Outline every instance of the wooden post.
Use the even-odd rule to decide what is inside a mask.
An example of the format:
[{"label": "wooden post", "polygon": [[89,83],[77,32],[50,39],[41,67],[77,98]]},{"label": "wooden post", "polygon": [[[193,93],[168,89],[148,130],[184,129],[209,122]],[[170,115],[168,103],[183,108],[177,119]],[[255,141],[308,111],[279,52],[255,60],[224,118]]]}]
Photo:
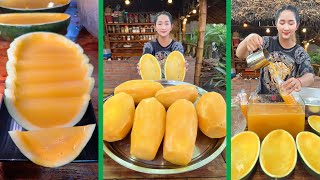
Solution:
[{"label": "wooden post", "polygon": [[182,42],[185,42],[186,40],[186,23],[182,23]]},{"label": "wooden post", "polygon": [[195,71],[195,85],[200,86],[200,78],[202,63],[204,47],[204,38],[206,25],[207,7],[207,0],[199,0],[199,24],[198,33],[199,31],[197,46],[196,60]]}]

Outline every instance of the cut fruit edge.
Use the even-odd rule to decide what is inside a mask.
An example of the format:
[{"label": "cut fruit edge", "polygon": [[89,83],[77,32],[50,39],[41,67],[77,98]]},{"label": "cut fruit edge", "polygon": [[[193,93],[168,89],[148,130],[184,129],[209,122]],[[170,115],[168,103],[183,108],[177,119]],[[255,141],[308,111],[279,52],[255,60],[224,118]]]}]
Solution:
[{"label": "cut fruit edge", "polygon": [[[28,130],[32,130],[45,129],[40,127],[39,127],[31,123],[27,120],[19,113],[15,107],[14,103],[14,96],[10,91],[6,90],[5,91],[5,95],[4,99],[7,109],[9,113],[16,122],[24,128]],[[51,128],[56,128],[71,127],[77,124],[82,118],[86,112],[90,100],[90,96],[86,94],[82,96],[83,100],[83,104],[80,106],[79,113],[70,120],[69,123],[67,123],[63,125],[53,127]]]},{"label": "cut fruit edge", "polygon": [[6,26],[23,27],[27,27],[43,25],[52,24],[66,21],[66,20],[70,19],[71,16],[69,14],[63,13],[47,13],[43,12],[45,13],[12,13],[0,14],[0,17],[5,17],[3,18],[10,16],[19,15],[21,14],[27,16],[39,16],[43,15],[50,16],[55,16],[62,15],[66,16],[66,18],[61,20],[50,21],[41,23],[31,24],[12,24],[0,23],[0,25]]},{"label": "cut fruit edge", "polygon": [[157,66],[160,71],[159,72],[159,79],[156,80],[160,80],[162,75],[161,69],[160,65],[158,61],[153,55],[149,54],[145,54],[140,58],[139,62],[140,70],[140,75],[143,80],[145,80],[145,77],[144,79],[143,74],[141,70],[141,61],[145,58],[146,58],[150,57],[152,60],[157,62]]},{"label": "cut fruit edge", "polygon": [[255,166],[258,160],[260,152],[260,139],[257,134],[251,131],[244,131],[244,132],[237,134],[233,137],[232,138],[231,143],[232,141],[232,140],[238,137],[239,139],[239,136],[245,136],[245,134],[253,134],[257,140],[258,144],[258,148],[256,158],[255,156],[254,162],[251,166],[245,174],[244,172],[244,175],[240,178],[238,179],[243,179],[245,177],[249,175]]},{"label": "cut fruit edge", "polygon": [[70,4],[71,0],[68,0],[65,4],[61,4],[56,6],[51,7],[37,8],[28,9],[22,8],[14,8],[3,5],[0,5],[0,8],[3,8],[11,10],[17,10],[28,11],[28,10],[32,11],[43,10],[50,9],[59,8],[64,6],[68,6],[66,5]]},{"label": "cut fruit edge", "polygon": [[[74,154],[68,158],[64,159],[60,159],[60,160],[51,164],[43,164],[40,162],[38,162],[38,157],[33,154],[28,148],[24,148],[25,144],[23,143],[19,137],[18,133],[22,131],[8,131],[9,134],[11,138],[15,144],[24,156],[26,156],[28,159],[36,164],[46,167],[59,167],[71,162],[76,159],[85,147],[91,138],[93,134],[96,124],[88,124],[90,125],[80,126],[75,126],[78,127],[85,127],[86,134],[85,132],[86,137],[84,139],[79,145],[74,152]],[[47,129],[44,129],[40,131],[49,131],[52,129],[58,129],[56,128],[51,128]]]},{"label": "cut fruit edge", "polygon": [[314,115],[310,116],[308,118],[308,123],[313,130],[318,134],[320,135],[320,134],[319,130],[314,127],[315,123],[317,123],[315,119],[319,119],[319,124],[320,122],[320,116]]},{"label": "cut fruit edge", "polygon": [[[294,139],[290,133],[284,130],[280,129],[270,132],[266,137],[265,137],[261,144],[260,151],[259,159],[259,163],[261,167],[261,168],[265,174],[267,174],[269,177],[274,178],[280,178],[287,177],[294,169],[296,165],[297,161],[297,156],[298,156],[296,143]],[[294,145],[295,151],[294,157],[294,161],[292,166],[287,173],[288,174],[286,174],[281,177],[275,177],[275,175],[268,173],[265,168],[263,164],[261,159],[263,158],[260,157],[262,152],[261,150],[265,143],[266,143],[265,139],[268,138],[269,140],[269,136],[270,136],[273,134],[271,133],[276,131],[282,131],[286,133],[288,136],[289,134],[289,139],[291,140]]]},{"label": "cut fruit edge", "polygon": [[318,138],[320,137],[315,134],[311,132],[308,132],[304,131],[299,133],[298,134],[296,138],[296,141],[297,149],[302,159],[309,168],[314,172],[320,175],[320,171],[315,170],[309,163],[309,162],[305,160],[305,156],[301,153],[300,146],[298,145],[298,141],[299,137],[303,135],[304,134],[312,134],[312,136],[316,136],[314,137]]}]

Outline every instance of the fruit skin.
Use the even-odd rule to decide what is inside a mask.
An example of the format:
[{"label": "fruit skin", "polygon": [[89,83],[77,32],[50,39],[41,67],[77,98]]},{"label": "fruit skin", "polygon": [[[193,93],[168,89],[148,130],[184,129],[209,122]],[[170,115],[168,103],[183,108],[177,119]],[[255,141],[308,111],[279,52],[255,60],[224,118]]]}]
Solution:
[{"label": "fruit skin", "polygon": [[0,5],[0,13],[31,13],[38,12],[42,13],[49,12],[53,12],[61,13],[65,12],[69,5],[71,1],[72,0],[69,0],[66,4],[54,7],[49,8],[45,8],[29,9],[15,8],[5,7]]},{"label": "fruit skin", "polygon": [[[254,170],[254,168],[258,159],[260,151],[260,140],[257,134],[251,131],[245,131],[243,132],[238,134],[233,137],[232,138],[231,143],[233,148],[231,150],[231,156],[234,157],[235,157],[235,153],[242,150],[250,155],[252,155],[252,153],[256,153],[256,156],[252,164],[246,173],[245,173],[240,177],[234,177],[232,172],[234,171],[232,169],[231,171],[232,179],[249,179],[249,178]],[[248,152],[248,145],[244,143],[250,143],[250,147],[256,145],[256,152]],[[233,162],[234,159],[232,159],[231,165],[231,169],[234,168],[234,163],[240,163],[240,165],[243,165],[242,162]],[[237,144],[240,146],[236,146],[236,140],[241,141]],[[248,156],[240,156],[245,158]],[[246,160],[245,163],[247,162]]]},{"label": "fruit skin", "polygon": [[182,53],[178,51],[174,51],[169,54],[165,63],[164,71],[165,79],[169,80],[173,80],[184,81],[185,75],[186,74],[185,61],[184,57]]},{"label": "fruit skin", "polygon": [[189,100],[181,99],[174,102],[169,108],[167,112],[166,123],[166,127],[163,150],[163,158],[168,161],[174,164],[181,165],[183,166],[188,164],[192,158],[195,146],[196,136],[197,138],[198,121],[196,111],[194,105]]},{"label": "fruit skin", "polygon": [[143,99],[139,104],[136,109],[133,126],[131,134],[131,138],[130,153],[137,158],[145,160],[153,160],[156,155],[165,133],[166,111],[162,104],[157,100],[153,97],[151,98]]},{"label": "fruit skin", "polygon": [[190,101],[193,103],[195,102],[198,96],[198,92],[195,86],[191,85],[178,85],[176,86],[171,86],[164,88],[160,90],[156,93],[155,98],[160,102],[167,108],[169,108],[172,103],[179,99],[185,99]]},{"label": "fruit skin", "polygon": [[103,125],[104,129],[103,134],[104,132],[103,138],[105,141],[112,142],[122,140],[130,131],[132,127],[134,118],[135,108],[134,102],[133,98],[129,95],[123,92],[122,92],[110,98],[103,104]]},{"label": "fruit skin", "polygon": [[[34,131],[10,131],[8,132],[11,138],[23,155],[27,157],[31,161],[41,166],[54,168],[62,166],[71,162],[78,157],[90,139],[93,133],[95,128],[95,124],[90,124],[90,125],[65,128],[52,128]],[[82,139],[74,139],[80,136],[71,136],[69,132],[63,133],[68,129],[72,128],[76,128],[81,130],[82,134],[80,134]],[[44,139],[48,141],[39,143],[33,142],[34,138],[39,139],[48,136],[53,138],[51,139]],[[73,152],[70,154],[66,154],[65,155],[66,151],[61,152],[61,146],[65,146],[73,149],[66,149],[70,152],[71,150]],[[32,148],[33,144],[41,148],[41,145],[43,149],[36,149]],[[67,146],[68,139],[70,143],[75,143],[75,146]],[[49,161],[56,157],[55,161]],[[29,137],[31,132],[33,137]],[[58,137],[57,134],[62,134]]]},{"label": "fruit skin", "polygon": [[316,115],[311,115],[313,116],[309,116],[308,119],[308,123],[310,126],[312,130],[312,132],[313,132],[319,136],[320,136],[320,127],[319,129],[320,125],[320,116]]},{"label": "fruit skin", "polygon": [[163,87],[160,83],[150,80],[129,80],[131,81],[127,81],[119,85],[115,88],[114,93],[117,94],[121,92],[124,92],[132,96],[134,100],[135,104],[137,104],[142,100],[147,98],[154,97],[157,91],[163,88]]},{"label": "fruit skin", "polygon": [[[70,22],[70,16],[66,19],[58,22],[46,23],[31,25],[14,25],[4,24],[0,24],[0,32],[1,38],[7,41],[11,41],[20,36],[24,34],[30,33],[33,32],[41,32],[41,31],[58,33],[62,34],[66,34],[67,28]],[[42,14],[37,13],[38,17]],[[1,15],[0,16],[8,16],[5,14]],[[27,15],[32,13],[24,13],[27,14]]]},{"label": "fruit skin", "polygon": [[201,96],[199,100],[196,105],[196,108],[199,121],[199,127],[202,132],[207,136],[211,138],[221,138],[225,136],[226,136],[226,104],[224,99],[221,95],[221,94],[214,92],[208,92]]},{"label": "fruit skin", "polygon": [[[275,179],[273,178],[280,179],[286,179],[295,171],[293,171],[295,167],[297,160],[297,150],[296,146],[295,141],[291,134],[284,130],[280,129],[270,132],[267,136],[266,136],[262,142],[261,147],[259,159],[260,163],[260,165],[264,173],[270,178]],[[270,141],[277,145],[271,147],[274,148],[284,147],[284,143],[288,143],[290,141],[293,148],[292,152],[288,150],[284,153],[288,154],[289,153],[293,153],[293,163],[292,167],[288,170],[287,174],[285,174],[281,176],[278,175],[278,176],[271,174],[270,173],[266,171],[266,169],[264,165],[265,157],[263,156],[264,152],[270,154],[271,151],[275,151],[276,150],[271,150],[269,149],[265,150],[265,147],[268,142],[269,147],[270,145]],[[287,137],[286,142],[282,142],[279,140],[283,140],[286,135]],[[267,162],[266,165],[268,165],[270,166]],[[278,164],[276,165],[280,165],[282,164]]]},{"label": "fruit skin", "polygon": [[[302,138],[303,138],[303,136],[314,138],[314,140],[318,140],[316,141],[320,142],[320,137],[315,134],[310,132],[304,131],[305,132],[300,132],[296,137],[296,139],[297,149],[299,153],[299,157],[301,158],[301,162],[302,162],[305,168],[309,173],[310,174],[318,179],[320,178],[320,171],[318,170],[313,169],[315,168],[310,167],[310,163],[308,162],[307,161],[305,156],[302,152],[300,143],[306,142],[302,140],[299,139]],[[320,143],[316,144],[315,143],[311,143],[310,145],[312,149],[311,151],[312,153],[312,150],[318,150],[320,147],[320,146],[315,146],[320,144]],[[317,159],[316,156],[315,159]]]},{"label": "fruit skin", "polygon": [[161,69],[160,65],[158,61],[153,55],[149,54],[145,54],[140,58],[139,62],[140,70],[140,75],[143,80],[160,80],[162,76]]}]

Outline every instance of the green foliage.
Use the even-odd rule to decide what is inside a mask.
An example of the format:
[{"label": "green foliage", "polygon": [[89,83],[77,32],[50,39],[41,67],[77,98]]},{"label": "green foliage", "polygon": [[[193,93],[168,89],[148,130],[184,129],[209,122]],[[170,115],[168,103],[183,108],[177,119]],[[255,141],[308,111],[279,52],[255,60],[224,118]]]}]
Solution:
[{"label": "green foliage", "polygon": [[[217,65],[212,65],[212,68],[214,72],[212,77],[206,82],[203,84],[203,88],[210,91],[217,88],[223,91],[225,91],[226,85],[226,64],[224,63],[219,62]],[[224,61],[225,63],[225,59],[223,57]]]},{"label": "green foliage", "polygon": [[311,59],[311,64],[320,64],[320,49],[318,49],[310,53],[309,54],[309,55]]}]

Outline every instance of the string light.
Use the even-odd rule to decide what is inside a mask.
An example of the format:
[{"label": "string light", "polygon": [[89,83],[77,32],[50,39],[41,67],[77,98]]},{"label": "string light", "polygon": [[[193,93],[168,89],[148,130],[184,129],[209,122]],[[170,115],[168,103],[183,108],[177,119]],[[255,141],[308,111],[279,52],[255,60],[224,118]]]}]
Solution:
[{"label": "string light", "polygon": [[197,10],[195,9],[193,9],[192,13],[195,14],[196,14]]},{"label": "string light", "polygon": [[188,18],[191,16],[189,15],[185,16]]},{"label": "string light", "polygon": [[243,28],[244,26],[245,28],[249,26],[248,25],[246,22],[243,24]]},{"label": "string light", "polygon": [[172,1],[173,0],[168,0],[168,4],[169,2],[171,5]]},{"label": "string light", "polygon": [[130,1],[129,0],[125,0],[125,4],[128,5],[130,4]]},{"label": "string light", "polygon": [[306,33],[307,29],[305,28],[303,28],[302,31],[304,33]]},{"label": "string light", "polygon": [[266,33],[270,33],[270,28],[267,28],[266,31]]}]

